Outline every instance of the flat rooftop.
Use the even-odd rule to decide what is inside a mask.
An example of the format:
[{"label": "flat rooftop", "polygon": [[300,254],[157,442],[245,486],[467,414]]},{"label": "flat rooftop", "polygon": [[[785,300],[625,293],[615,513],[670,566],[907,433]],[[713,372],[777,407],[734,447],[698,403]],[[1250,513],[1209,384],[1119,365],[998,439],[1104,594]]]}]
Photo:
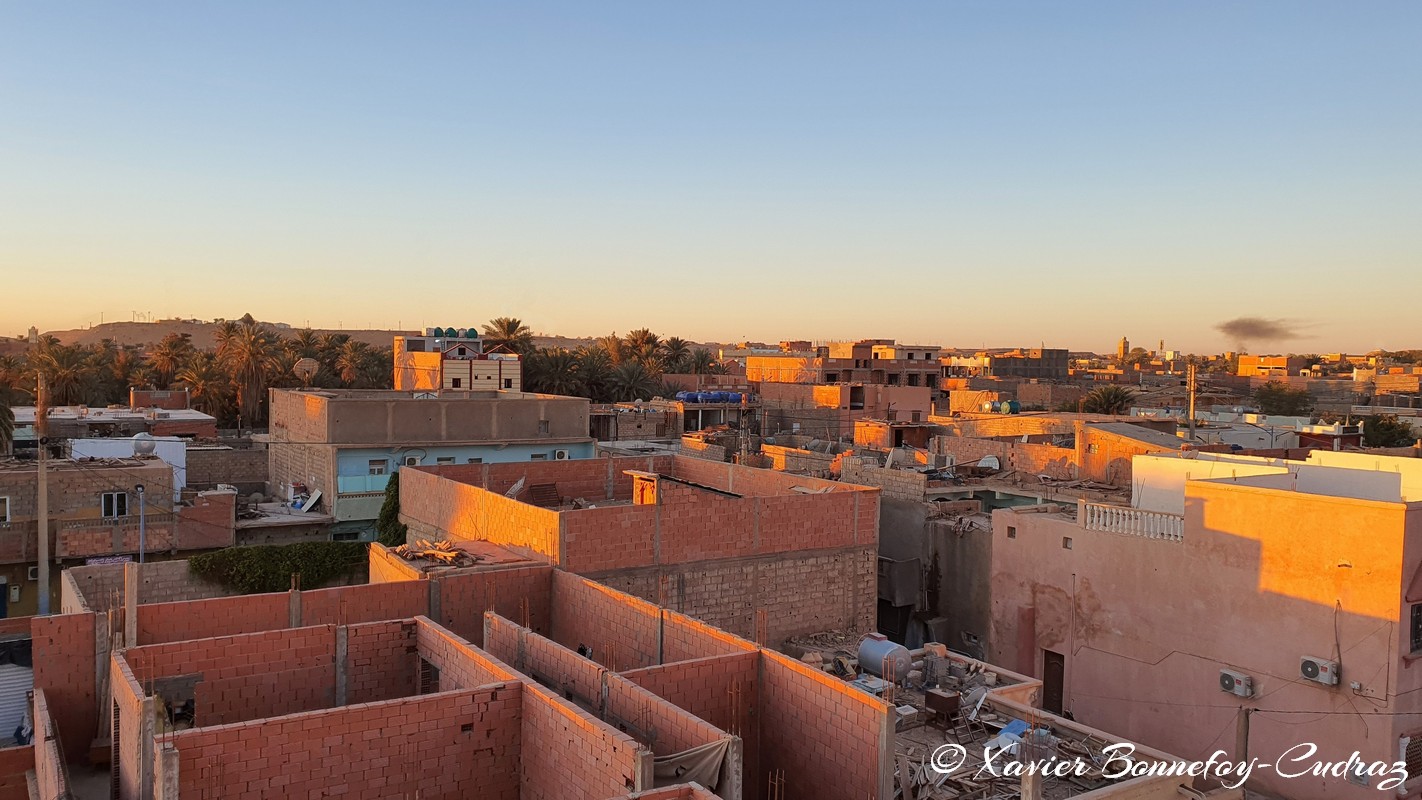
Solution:
[{"label": "flat rooftop", "polygon": [[587,398],[510,390],[460,390],[450,389],[405,391],[370,389],[314,389],[281,389],[276,391],[328,400],[384,402],[403,400],[461,400],[474,401],[561,400],[587,402]]},{"label": "flat rooftop", "polygon": [[[83,420],[94,424],[130,422],[147,420],[215,422],[215,418],[196,409],[159,409],[119,407],[51,406],[48,413],[49,420]],[[33,426],[37,417],[35,406],[17,406],[11,408],[17,426]]]}]

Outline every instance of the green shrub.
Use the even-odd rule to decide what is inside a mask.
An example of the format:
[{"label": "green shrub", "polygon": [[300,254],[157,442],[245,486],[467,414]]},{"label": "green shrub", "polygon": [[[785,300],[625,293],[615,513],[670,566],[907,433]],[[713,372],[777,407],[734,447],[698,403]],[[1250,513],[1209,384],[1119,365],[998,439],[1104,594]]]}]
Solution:
[{"label": "green shrub", "polygon": [[267,545],[229,548],[189,558],[189,569],[197,575],[243,593],[265,593],[285,591],[291,587],[291,574],[299,574],[301,589],[317,589],[366,560],[367,544],[359,542],[304,542],[285,546]]}]

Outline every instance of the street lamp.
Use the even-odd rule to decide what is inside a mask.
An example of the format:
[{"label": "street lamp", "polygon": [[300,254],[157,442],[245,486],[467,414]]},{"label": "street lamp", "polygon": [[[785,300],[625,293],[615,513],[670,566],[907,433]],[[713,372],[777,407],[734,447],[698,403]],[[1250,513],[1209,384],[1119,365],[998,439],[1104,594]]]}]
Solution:
[{"label": "street lamp", "polygon": [[146,547],[146,535],[144,499],[145,488],[143,484],[136,484],[135,489],[138,500],[140,526],[139,527],[140,538],[139,545],[139,564],[144,563]]}]

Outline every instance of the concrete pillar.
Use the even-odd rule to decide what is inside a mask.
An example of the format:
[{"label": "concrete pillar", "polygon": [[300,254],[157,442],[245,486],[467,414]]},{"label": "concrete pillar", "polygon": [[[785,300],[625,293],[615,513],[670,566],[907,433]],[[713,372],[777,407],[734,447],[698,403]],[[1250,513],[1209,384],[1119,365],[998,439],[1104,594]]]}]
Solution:
[{"label": "concrete pillar", "polygon": [[335,632],[335,705],[338,707],[346,705],[347,701],[348,647],[348,628],[344,625],[338,625]]},{"label": "concrete pillar", "polygon": [[428,600],[427,617],[438,624],[444,624],[441,615],[441,585],[442,581],[439,579],[428,579]]},{"label": "concrete pillar", "polygon": [[155,700],[151,697],[147,697],[142,700],[140,707],[142,716],[140,727],[140,798],[154,798],[154,760],[153,756],[155,741]]},{"label": "concrete pillar", "polygon": [[725,762],[722,769],[722,776],[721,787],[718,793],[723,800],[740,800],[743,796],[743,773],[744,765],[743,740],[738,736],[728,736],[730,742]]},{"label": "concrete pillar", "polygon": [[302,627],[303,621],[301,590],[292,588],[289,592],[288,628],[297,628]]},{"label": "concrete pillar", "polygon": [[154,780],[154,800],[179,800],[179,752],[169,741],[157,745],[157,751]]},{"label": "concrete pillar", "polygon": [[125,647],[137,647],[138,619],[137,608],[141,582],[141,566],[133,561],[124,564]]}]

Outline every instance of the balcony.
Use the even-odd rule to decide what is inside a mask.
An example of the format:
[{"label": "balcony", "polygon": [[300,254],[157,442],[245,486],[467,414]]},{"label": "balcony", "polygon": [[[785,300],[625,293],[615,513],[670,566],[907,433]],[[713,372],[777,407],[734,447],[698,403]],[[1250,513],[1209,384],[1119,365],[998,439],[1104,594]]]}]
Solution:
[{"label": "balcony", "polygon": [[350,494],[383,493],[390,479],[389,473],[379,475],[342,475],[337,477],[338,494],[343,495]]},{"label": "balcony", "polygon": [[1183,542],[1183,515],[1137,509],[1128,507],[1078,501],[1078,522],[1085,529],[1178,542]]}]

